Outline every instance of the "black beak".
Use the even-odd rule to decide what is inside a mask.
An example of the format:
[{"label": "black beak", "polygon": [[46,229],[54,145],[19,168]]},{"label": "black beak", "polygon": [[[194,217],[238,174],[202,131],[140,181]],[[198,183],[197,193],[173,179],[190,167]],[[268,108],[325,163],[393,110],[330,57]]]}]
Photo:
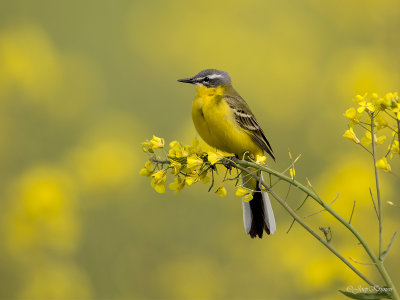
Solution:
[{"label": "black beak", "polygon": [[194,84],[195,82],[196,81],[192,78],[186,78],[182,79],[179,79],[178,82],[189,83]]}]

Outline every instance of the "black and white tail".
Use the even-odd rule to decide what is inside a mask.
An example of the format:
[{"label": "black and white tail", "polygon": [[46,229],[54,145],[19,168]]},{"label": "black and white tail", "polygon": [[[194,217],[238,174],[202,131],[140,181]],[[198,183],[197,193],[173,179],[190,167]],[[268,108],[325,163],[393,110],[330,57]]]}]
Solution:
[{"label": "black and white tail", "polygon": [[262,238],[264,230],[268,234],[273,234],[276,230],[276,225],[274,215],[269,197],[267,192],[260,192],[260,188],[258,182],[254,185],[254,180],[250,180],[246,182],[245,175],[242,174],[242,185],[256,191],[253,194],[253,198],[250,202],[246,202],[242,200],[243,206],[243,218],[245,230],[252,238],[258,237]]}]

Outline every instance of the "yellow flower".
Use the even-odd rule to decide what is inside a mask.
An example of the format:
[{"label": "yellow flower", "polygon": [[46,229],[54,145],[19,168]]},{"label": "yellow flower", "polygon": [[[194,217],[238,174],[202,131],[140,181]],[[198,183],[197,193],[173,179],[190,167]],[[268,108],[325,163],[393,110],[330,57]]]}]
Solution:
[{"label": "yellow flower", "polygon": [[353,98],[353,101],[358,103],[362,101],[364,101],[367,96],[367,94],[366,92],[363,96],[359,95],[356,96],[354,100]]},{"label": "yellow flower", "polygon": [[348,131],[347,129],[343,135],[343,137],[344,137],[355,142],[356,143],[360,143],[360,142],[355,133],[353,129],[354,128],[349,128]]},{"label": "yellow flower", "polygon": [[208,151],[207,153],[208,157],[208,161],[213,165],[217,162],[219,161],[224,157],[223,154],[220,153],[216,151]]},{"label": "yellow flower", "polygon": [[399,147],[399,143],[398,140],[395,140],[392,145],[390,145],[388,146],[388,150],[390,150],[390,159],[392,159],[395,153],[399,153],[400,151]]},{"label": "yellow flower", "polygon": [[376,163],[376,167],[381,169],[385,171],[386,172],[390,172],[391,170],[391,168],[387,161],[386,157],[383,157],[383,158],[377,161]]},{"label": "yellow flower", "polygon": [[266,158],[266,156],[262,155],[257,155],[256,158],[256,163],[259,164],[265,164]]},{"label": "yellow flower", "polygon": [[140,143],[142,144],[142,150],[145,152],[154,153],[154,150],[152,149],[160,149],[164,147],[164,139],[156,137],[154,134],[152,140]]},{"label": "yellow flower", "polygon": [[290,168],[290,171],[289,169],[291,179],[294,179],[295,175],[295,169],[294,168]]},{"label": "yellow flower", "polygon": [[399,99],[398,97],[398,93],[396,92],[394,93],[387,93],[384,98],[385,98],[385,103],[387,103],[387,106],[391,106],[393,103],[397,103]]},{"label": "yellow flower", "polygon": [[249,191],[246,189],[240,186],[239,186],[236,191],[235,196],[240,198],[241,197],[242,197],[248,193]]},{"label": "yellow flower", "polygon": [[187,147],[188,149],[189,154],[201,154],[203,152],[198,139],[195,139],[193,140],[191,145]]},{"label": "yellow flower", "polygon": [[180,171],[182,166],[181,163],[178,162],[171,159],[170,158],[171,163],[170,165],[171,169],[171,173],[175,175],[179,174]]},{"label": "yellow flower", "polygon": [[[366,131],[365,135],[366,136],[361,139],[361,144],[365,146],[367,146],[371,144],[372,142],[372,136],[370,132],[368,131]],[[386,136],[380,136],[378,139],[376,135],[374,137],[375,142],[379,144],[381,144],[386,140]]]},{"label": "yellow flower", "polygon": [[152,148],[155,149],[162,149],[164,147],[165,143],[163,138],[160,138],[153,135],[153,137],[151,141],[150,142]]},{"label": "yellow flower", "polygon": [[210,180],[209,176],[207,176],[207,172],[203,172],[199,177],[199,180],[203,181],[201,182],[205,184],[209,182]]},{"label": "yellow flower", "polygon": [[185,184],[189,186],[190,186],[195,183],[199,181],[199,177],[196,173],[185,177]]},{"label": "yellow flower", "polygon": [[243,197],[243,201],[248,202],[252,200],[253,199],[253,195],[254,194],[250,193],[248,194]]},{"label": "yellow flower", "polygon": [[392,93],[388,93],[383,97],[378,98],[376,101],[377,105],[378,105],[383,109],[390,108],[392,106],[393,100],[393,95]]},{"label": "yellow flower", "polygon": [[154,153],[153,148],[152,150],[151,143],[148,141],[140,143],[142,144],[142,150],[145,152]]},{"label": "yellow flower", "polygon": [[145,168],[142,168],[139,173],[141,175],[150,177],[149,176],[152,174],[153,170],[153,166],[150,161],[147,161],[145,164]]},{"label": "yellow flower", "polygon": [[184,188],[185,184],[185,179],[183,177],[179,176],[174,179],[174,182],[169,184],[169,189],[174,190],[175,190],[175,194],[178,194],[180,190],[182,190]]},{"label": "yellow flower", "polygon": [[361,113],[365,111],[366,110],[372,112],[376,111],[375,110],[375,106],[370,102],[368,101],[362,101],[357,104],[361,105],[357,108],[358,113]]},{"label": "yellow flower", "polygon": [[187,168],[190,169],[194,170],[199,168],[203,163],[203,160],[196,155],[192,155],[187,158]]},{"label": "yellow flower", "polygon": [[395,113],[398,120],[400,120],[400,103],[395,103],[393,107],[392,106],[391,111]]},{"label": "yellow flower", "polygon": [[187,150],[178,142],[176,141],[174,141],[169,144],[170,148],[168,156],[171,158],[178,158],[187,157],[189,154]]},{"label": "yellow flower", "polygon": [[214,192],[221,197],[225,197],[227,195],[227,191],[223,184],[222,184],[217,188],[218,189]]},{"label": "yellow flower", "polygon": [[357,113],[356,109],[354,107],[350,107],[352,108],[347,109],[345,113],[343,115],[351,121],[356,124],[360,123],[359,122],[359,119],[361,115]]},{"label": "yellow flower", "polygon": [[240,186],[239,186],[236,191],[235,196],[241,198],[239,197],[243,197],[243,200],[246,202],[248,202],[253,199],[253,195],[251,190],[244,188]]},{"label": "yellow flower", "polygon": [[383,135],[377,138],[375,134],[375,141],[379,144],[383,144],[385,142],[386,138],[387,137]]},{"label": "yellow flower", "polygon": [[166,176],[166,172],[165,170],[160,170],[150,176],[152,176],[151,185],[158,193],[165,193],[165,186]]},{"label": "yellow flower", "polygon": [[374,119],[374,123],[375,125],[377,130],[380,130],[386,127],[387,127],[388,123],[386,119],[384,118],[383,114],[381,114],[377,115]]}]

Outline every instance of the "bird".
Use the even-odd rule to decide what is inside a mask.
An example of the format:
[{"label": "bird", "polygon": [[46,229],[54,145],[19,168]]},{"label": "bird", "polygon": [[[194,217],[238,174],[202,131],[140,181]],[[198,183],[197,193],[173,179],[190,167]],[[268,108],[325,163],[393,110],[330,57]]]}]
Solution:
[{"label": "bird", "polygon": [[[250,108],[246,102],[233,87],[231,78],[227,72],[215,69],[205,69],[194,76],[177,81],[194,85],[197,92],[192,104],[192,117],[195,128],[202,139],[210,146],[225,152],[231,153],[240,158],[248,155],[253,158],[266,153],[275,160],[274,154],[270,144]],[[253,199],[247,202],[242,199],[244,228],[246,233],[252,238],[258,237],[262,238],[264,230],[268,235],[276,232],[276,223],[270,200],[267,192],[261,189],[259,182],[247,174],[242,173],[241,178],[243,186],[254,191]],[[248,168],[248,172],[256,172],[255,169]],[[258,175],[262,177],[262,173],[258,171]]]}]

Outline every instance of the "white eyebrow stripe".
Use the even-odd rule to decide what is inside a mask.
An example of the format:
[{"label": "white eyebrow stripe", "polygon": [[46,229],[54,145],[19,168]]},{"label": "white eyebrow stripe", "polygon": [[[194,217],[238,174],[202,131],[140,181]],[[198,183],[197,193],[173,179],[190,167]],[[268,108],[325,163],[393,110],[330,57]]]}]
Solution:
[{"label": "white eyebrow stripe", "polygon": [[210,78],[208,79],[222,78],[223,76],[219,74],[212,74],[206,77]]}]

